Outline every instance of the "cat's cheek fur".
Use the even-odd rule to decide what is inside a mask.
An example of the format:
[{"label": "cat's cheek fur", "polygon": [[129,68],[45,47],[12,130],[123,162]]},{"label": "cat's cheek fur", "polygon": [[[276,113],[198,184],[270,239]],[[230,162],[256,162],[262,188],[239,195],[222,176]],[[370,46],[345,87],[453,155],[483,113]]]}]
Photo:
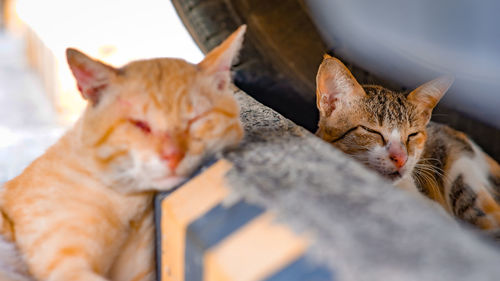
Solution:
[{"label": "cat's cheek fur", "polygon": [[376,170],[383,175],[386,175],[395,172],[395,168],[388,157],[387,148],[384,146],[377,145],[375,146],[369,150],[368,155],[368,165]]},{"label": "cat's cheek fur", "polygon": [[106,178],[105,181],[117,191],[124,194],[156,190],[167,190],[174,187],[185,179],[184,177],[176,175],[168,166],[168,163],[153,154],[149,155],[132,150],[126,154],[117,158],[110,164],[107,172],[102,176]]},{"label": "cat's cheek fur", "polygon": [[186,176],[192,173],[194,170],[202,161],[205,155],[204,153],[202,154],[196,154],[194,155],[190,154],[186,155],[176,168],[175,173],[178,175],[184,175]]}]

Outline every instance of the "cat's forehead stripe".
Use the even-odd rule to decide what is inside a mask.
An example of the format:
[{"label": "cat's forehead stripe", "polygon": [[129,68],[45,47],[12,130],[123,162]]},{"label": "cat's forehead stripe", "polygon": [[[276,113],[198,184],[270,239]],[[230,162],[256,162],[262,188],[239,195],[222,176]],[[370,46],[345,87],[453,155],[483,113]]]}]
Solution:
[{"label": "cat's forehead stripe", "polygon": [[385,126],[396,127],[400,126],[404,123],[412,125],[415,108],[407,101],[403,93],[396,93],[379,86],[365,86],[364,89],[367,95],[366,111],[372,114],[372,118],[376,120],[379,126]]}]

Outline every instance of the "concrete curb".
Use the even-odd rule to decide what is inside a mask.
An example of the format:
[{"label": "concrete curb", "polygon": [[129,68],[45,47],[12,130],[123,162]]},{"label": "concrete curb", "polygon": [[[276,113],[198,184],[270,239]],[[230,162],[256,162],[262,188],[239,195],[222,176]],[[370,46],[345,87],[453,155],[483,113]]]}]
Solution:
[{"label": "concrete curb", "polygon": [[250,204],[243,199],[231,203],[231,188],[224,177],[233,165],[223,158],[211,165],[207,165],[194,177],[173,191],[158,196],[156,201],[159,244],[157,245],[159,261],[157,270],[158,280],[221,281],[239,280],[294,281],[308,280],[327,281],[333,278],[331,272],[323,266],[313,263],[304,255],[310,242],[309,237],[298,235],[285,225],[275,222],[276,215],[254,204]]}]

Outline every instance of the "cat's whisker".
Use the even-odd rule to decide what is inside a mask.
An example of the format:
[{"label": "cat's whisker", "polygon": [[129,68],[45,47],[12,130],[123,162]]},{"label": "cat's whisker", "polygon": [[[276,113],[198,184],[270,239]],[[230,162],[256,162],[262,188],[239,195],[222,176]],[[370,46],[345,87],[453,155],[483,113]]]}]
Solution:
[{"label": "cat's whisker", "polygon": [[441,169],[441,168],[432,163],[428,163],[427,161],[425,162],[420,161],[416,163],[419,165],[426,165],[434,167],[437,169]]},{"label": "cat's whisker", "polygon": [[443,178],[444,181],[449,182],[450,182],[451,179],[448,176],[443,169],[440,168],[432,165],[424,164],[418,164],[414,167],[417,169],[431,171],[429,172],[437,174],[439,177]]},{"label": "cat's whisker", "polygon": [[437,170],[433,167],[423,167],[419,166],[418,168],[416,165],[415,170],[418,171],[424,172],[435,179],[435,175],[439,176],[437,177],[443,177],[441,178],[446,179],[446,175],[441,172]]},{"label": "cat's whisker", "polygon": [[436,161],[440,162],[442,161],[436,158],[425,158],[423,157],[418,160],[420,161]]},{"label": "cat's whisker", "polygon": [[440,191],[437,186],[437,182],[435,178],[426,171],[416,171],[415,175],[418,182],[419,182],[420,186],[426,186],[431,188],[431,189],[428,194],[433,194],[436,196],[440,196]]}]

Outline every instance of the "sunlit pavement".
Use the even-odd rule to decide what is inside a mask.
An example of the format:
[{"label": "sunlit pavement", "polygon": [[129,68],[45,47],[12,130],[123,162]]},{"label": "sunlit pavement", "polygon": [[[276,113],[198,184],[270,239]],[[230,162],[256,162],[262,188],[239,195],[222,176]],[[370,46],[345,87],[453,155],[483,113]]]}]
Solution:
[{"label": "sunlit pavement", "polygon": [[21,40],[10,35],[0,31],[0,151],[0,182],[4,182],[20,173],[24,167],[40,154],[62,134],[63,130],[56,122],[56,116],[42,88],[41,82],[27,64],[24,55],[24,46]]}]

